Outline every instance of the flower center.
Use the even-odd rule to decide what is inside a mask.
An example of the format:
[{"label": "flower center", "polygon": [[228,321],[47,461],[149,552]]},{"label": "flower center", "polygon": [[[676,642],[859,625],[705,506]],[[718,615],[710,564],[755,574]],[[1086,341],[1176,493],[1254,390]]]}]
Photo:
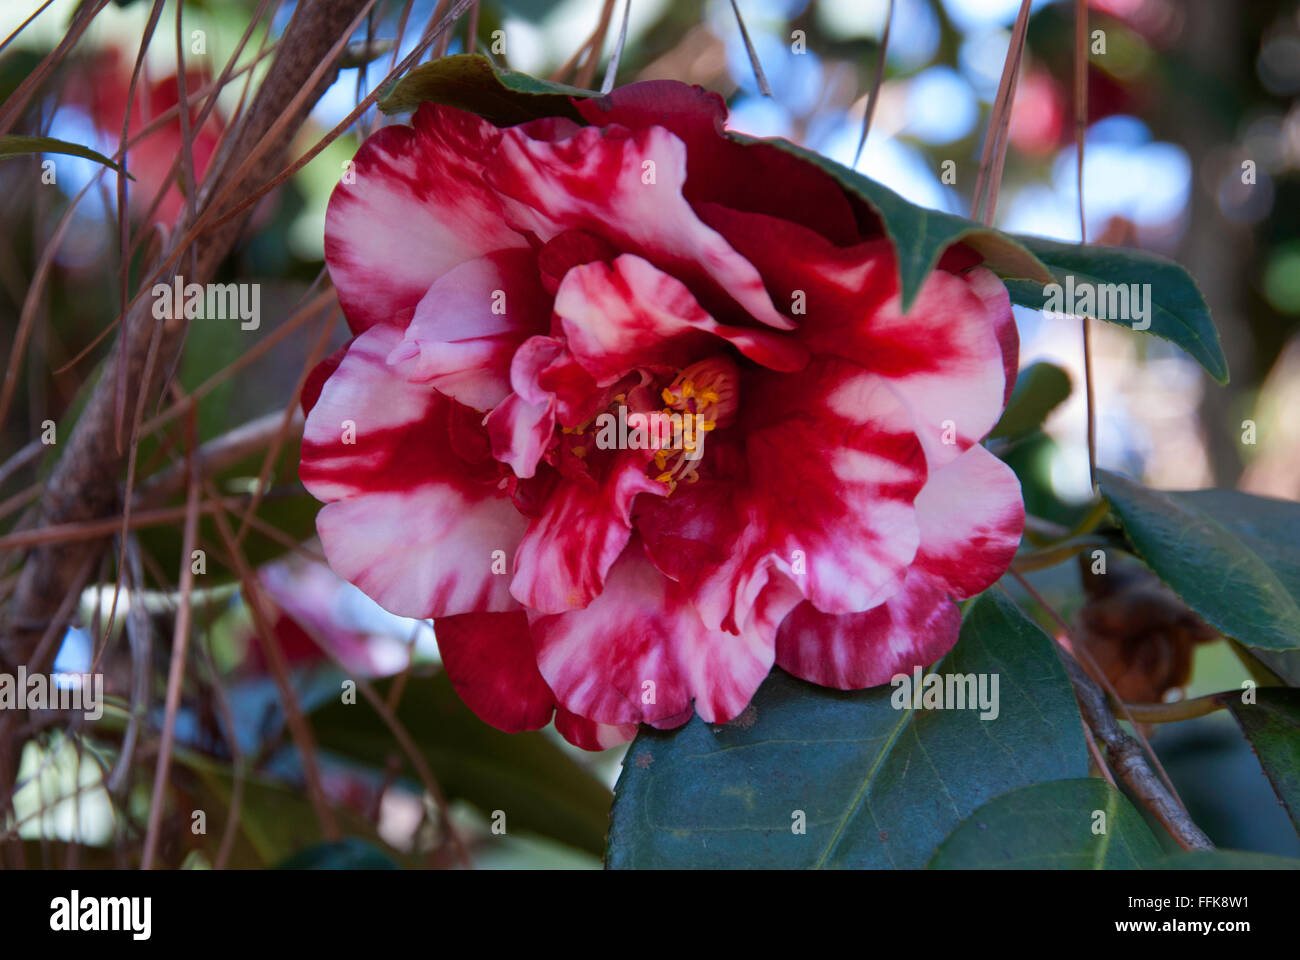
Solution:
[{"label": "flower center", "polygon": [[667,485],[670,496],[679,482],[693,483],[698,480],[697,467],[703,455],[704,442],[708,433],[720,426],[726,426],[734,421],[739,406],[739,370],[729,358],[720,355],[693,364],[680,371],[672,382],[662,390],[661,395],[665,403],[664,414],[679,415],[681,426],[675,428],[674,444],[657,450],[654,460],[660,472],[655,479]]}]

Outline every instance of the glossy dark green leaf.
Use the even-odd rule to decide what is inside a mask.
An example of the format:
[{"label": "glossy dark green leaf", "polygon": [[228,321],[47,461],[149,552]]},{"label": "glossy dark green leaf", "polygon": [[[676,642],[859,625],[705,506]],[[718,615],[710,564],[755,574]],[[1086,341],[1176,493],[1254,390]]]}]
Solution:
[{"label": "glossy dark green leaf", "polygon": [[1292,687],[1300,687],[1300,649],[1294,650],[1276,651],[1264,650],[1256,648],[1252,652],[1282,683]]},{"label": "glossy dark green leaf", "polygon": [[1099,470],[1099,484],[1140,556],[1194,611],[1225,635],[1251,646],[1277,650],[1300,648],[1300,504],[1226,491],[1163,492],[1151,490],[1118,475]]},{"label": "glossy dark green leaf", "polygon": [[[942,674],[997,674],[999,711],[996,719],[981,720],[978,710],[897,709],[890,702],[897,690],[888,685],[854,693],[824,689],[774,670],[740,719],[716,728],[696,718],[676,732],[643,731],[629,750],[616,791],[607,863],[614,868],[674,868],[921,867],[953,827],[990,798],[1021,785],[1087,774],[1086,750],[1075,699],[1049,638],[1000,594],[989,593],[975,601],[968,610],[957,647],[933,670]],[[796,832],[800,811],[806,823],[806,833]]]},{"label": "glossy dark green leaf", "polygon": [[277,869],[302,870],[394,870],[402,868],[383,851],[365,840],[354,837],[346,837],[336,842],[319,844],[302,851],[277,864]]},{"label": "glossy dark green leaf", "polygon": [[[597,854],[602,850],[611,800],[609,790],[539,731],[508,735],[483,723],[460,700],[443,673],[435,677],[412,677],[405,688],[398,714],[448,798],[467,800],[489,816],[497,809],[505,812],[507,830],[536,833]],[[389,728],[359,694],[355,705],[342,704],[338,699],[310,714],[320,747],[375,769],[384,769],[392,757],[405,763],[405,774],[413,779],[415,775]],[[387,696],[388,682],[375,685],[381,695]]]},{"label": "glossy dark green leaf", "polygon": [[1255,703],[1244,703],[1241,696],[1233,694],[1223,699],[1238,722],[1293,823],[1300,831],[1300,690],[1275,687],[1254,689]]},{"label": "glossy dark green leaf", "polygon": [[[74,143],[49,137],[6,134],[0,137],[0,158],[27,154],[46,153],[69,155],[91,160],[117,171],[121,171],[120,166],[97,151]],[[136,179],[128,174],[129,179]]]},{"label": "glossy dark green leaf", "polygon": [[[1075,288],[1082,284],[1150,284],[1149,327],[1143,331],[1174,343],[1195,359],[1220,383],[1226,383],[1229,375],[1217,332],[1204,299],[1191,276],[1177,263],[1143,251],[1095,245],[1081,245],[1018,235],[1016,240],[1050,270],[1055,282],[1064,287],[1072,275]],[[1003,274],[1013,303],[1042,310],[1048,295],[1039,277]],[[1135,321],[1127,318],[1101,317],[1132,330]]]},{"label": "glossy dark green leaf", "polygon": [[1009,438],[1021,436],[1041,426],[1049,414],[1070,395],[1072,386],[1068,372],[1048,362],[1035,362],[1019,372],[1012,395],[1000,420],[989,435],[990,439]]},{"label": "glossy dark green leaf", "polygon": [[974,812],[941,844],[928,866],[933,869],[1136,869],[1163,856],[1163,850],[1138,810],[1118,791],[1102,779],[1085,778],[1037,784],[1006,793]]},{"label": "glossy dark green leaf", "polygon": [[486,58],[478,55],[461,54],[440,58],[418,66],[405,75],[379,101],[380,110],[387,114],[398,114],[412,111],[425,101],[447,105],[474,113],[498,125],[511,125],[547,116],[562,116],[581,122],[581,117],[570,101],[570,97],[596,96],[595,92],[540,80],[519,72],[494,67]]}]

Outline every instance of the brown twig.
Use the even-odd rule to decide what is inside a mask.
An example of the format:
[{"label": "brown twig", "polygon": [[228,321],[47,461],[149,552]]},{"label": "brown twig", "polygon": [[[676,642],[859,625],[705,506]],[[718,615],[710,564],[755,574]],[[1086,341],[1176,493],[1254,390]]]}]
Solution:
[{"label": "brown twig", "polygon": [[[352,20],[367,4],[362,0],[298,3],[262,85],[238,128],[215,159],[209,177],[214,191],[241,194],[272,176],[290,131],[297,128],[337,72],[329,61],[331,50],[345,40]],[[114,401],[119,373],[110,367],[99,380],[44,490],[39,510],[44,524],[59,525],[103,517],[113,512],[119,501],[117,479],[122,460],[113,442]],[[36,551],[27,563],[12,600],[12,627],[0,640],[0,670],[26,663],[37,671],[45,668],[31,659],[39,637],[21,624],[45,623],[67,591],[83,559],[103,548],[101,543],[74,541]],[[154,398],[162,392],[162,371],[169,369],[181,343],[184,323],[168,324],[158,351],[163,359],[147,383],[143,376],[154,328],[147,282],[135,297],[119,335],[127,339],[128,364],[124,376],[133,398],[141,394]],[[247,216],[207,225],[200,230],[178,230],[161,272],[171,269],[192,242],[197,246],[193,282],[206,282],[232,248]],[[231,158],[243,158],[237,177],[231,170]]]},{"label": "brown twig", "polygon": [[[1084,719],[1105,747],[1111,767],[1184,849],[1212,849],[1213,845],[1191,819],[1145,737],[1140,742],[1122,730],[1107,701],[1116,704],[1135,727],[1137,721],[1100,671],[1098,673],[1108,690],[1079,665],[1075,652],[1088,656],[1086,650],[1072,642],[1068,651],[1059,641],[1055,646],[1074,689]],[[1058,624],[1067,639],[1071,634],[1063,619],[1020,574],[1012,572],[1014,577]]]},{"label": "brown twig", "polygon": [[1169,792],[1147,763],[1141,745],[1124,731],[1108,707],[1105,693],[1072,656],[1061,650],[1061,660],[1072,683],[1082,713],[1105,747],[1111,766],[1138,798],[1185,850],[1202,850],[1213,849],[1212,843]]},{"label": "brown twig", "polygon": [[856,168],[867,140],[874,113],[882,86],[893,14],[894,1],[889,0],[872,85],[865,108],[862,128],[854,159],[853,166]]},{"label": "brown twig", "polygon": [[[1081,246],[1086,244],[1086,223],[1084,199],[1084,162],[1087,119],[1087,49],[1088,21],[1086,0],[1075,0],[1074,95],[1076,143],[1076,179]],[[1091,325],[1089,316],[1080,317],[1082,337],[1087,425],[1086,430],[1090,484],[1095,494],[1097,490],[1096,469],[1096,428],[1095,395],[1092,371]]]},{"label": "brown twig", "polygon": [[147,827],[141,858],[141,869],[151,869],[157,846],[175,730],[175,722],[179,707],[188,647],[194,574],[191,558],[197,538],[199,493],[201,477],[191,456],[184,528],[180,560],[179,593],[179,607],[175,618],[163,724],[157,760]]},{"label": "brown twig", "polygon": [[1002,167],[1005,156],[1005,142],[1027,30],[1031,0],[1023,0],[1013,31],[983,147],[978,175],[972,203],[971,219],[979,219],[986,225],[992,225]]}]

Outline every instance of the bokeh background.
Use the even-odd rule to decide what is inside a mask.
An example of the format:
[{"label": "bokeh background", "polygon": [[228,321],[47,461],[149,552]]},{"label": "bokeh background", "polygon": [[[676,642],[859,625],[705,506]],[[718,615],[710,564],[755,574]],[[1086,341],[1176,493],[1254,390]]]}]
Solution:
[{"label": "bokeh background", "polygon": [[[1224,388],[1169,343],[1094,323],[1098,464],[1163,488],[1225,487],[1294,500],[1300,492],[1300,3],[1281,0],[1090,0],[1090,30],[1104,31],[1105,53],[1090,57],[1083,185],[1088,241],[1152,250],[1185,264],[1209,301],[1232,373]],[[433,865],[598,867],[600,809],[617,774],[619,751],[581,755],[547,732],[511,740],[488,732],[440,689],[430,708],[412,715],[449,802],[437,811],[387,743],[323,719],[322,754],[331,798],[373,842],[357,856]],[[118,236],[115,179],[92,161],[58,156],[56,184],[34,190],[40,157],[0,160],[0,343],[16,383],[0,435],[0,534],[19,528],[57,451],[32,450],[47,419],[69,430],[112,338],[95,341],[118,314]],[[727,97],[733,130],[788,138],[852,166],[879,54],[889,0],[740,0],[739,6],[773,95],[761,95],[730,1],[632,0],[619,82],[663,77],[701,84]],[[241,820],[223,862],[263,866],[299,853],[313,836],[282,714],[237,583],[217,558],[195,625],[200,653],[186,684],[180,736],[186,755],[170,798],[164,860],[200,869],[219,860],[231,809]],[[857,169],[918,204],[966,216],[1019,0],[894,0],[883,85]],[[261,284],[263,326],[237,336],[215,325],[192,324],[178,373],[184,391],[203,391],[196,428],[201,443],[286,409],[306,362],[345,340],[344,326],[324,314],[274,338],[321,277],[323,216],[330,191],[364,134],[389,121],[373,110],[260,204],[249,232],[218,278]],[[318,647],[327,644],[348,670],[377,678],[437,670],[431,626],[390,616],[312,559],[312,503],[297,485],[292,442],[274,462],[261,520],[245,542],[265,588],[284,615],[275,624],[307,707],[333,696],[340,676]],[[112,779],[123,724],[105,729],[50,731],[28,746],[16,827],[34,863],[123,863],[148,811],[149,767]],[[1073,2],[1034,2],[994,225],[1011,232],[1079,240],[1072,77]],[[1300,847],[1233,722],[1223,713],[1151,733],[1193,816],[1220,845],[1297,856]],[[115,153],[121,131],[131,66],[151,4],[116,0],[101,15],[24,114],[23,128]],[[1023,363],[1045,359],[1068,371],[1076,389],[1036,434],[1005,453],[1021,474],[1031,512],[1068,525],[1090,499],[1080,326],[1016,307]],[[479,49],[503,30],[505,65],[545,78],[561,68],[598,23],[604,0],[483,0],[478,16]],[[343,70],[289,150],[297,156],[343,118],[413,46],[435,3],[415,0],[398,50],[366,42],[396,37],[403,4],[383,1],[357,39],[359,65]],[[258,5],[250,0],[190,0],[184,8],[186,30],[203,30],[205,51],[184,56],[190,92],[219,74]],[[102,665],[119,702],[131,678],[120,623],[105,625],[115,574],[107,568],[64,641],[59,669],[86,670],[99,635],[113,637]],[[145,588],[118,596],[118,620],[135,605],[168,637],[180,533],[163,525],[140,532]],[[62,38],[76,3],[56,0],[0,54],[1,101]],[[166,5],[136,102],[132,133],[178,101],[172,4]],[[1245,674],[1222,642],[1198,647],[1187,696],[1238,686]],[[175,122],[141,139],[131,165],[144,185],[163,187],[179,141]],[[128,215],[143,251],[186,202],[176,185],[150,210],[151,189],[136,189]],[[243,81],[227,85],[194,142],[199,168],[243,96]],[[40,260],[55,245],[32,336],[15,362],[10,349]],[[1078,571],[1069,563],[1032,579],[1069,616],[1082,602]],[[177,451],[163,422],[141,444],[141,476],[164,470]],[[524,825],[493,835],[491,795],[531,808]],[[262,464],[256,455],[220,477],[226,492],[250,490]],[[0,7],[0,37],[7,36],[41,4],[9,0]],[[269,34],[259,27],[240,62],[275,37],[294,7],[280,2]],[[22,552],[0,554],[0,591],[11,588]],[[186,811],[210,810],[209,837],[193,835]],[[153,678],[160,698],[166,666],[159,643]],[[619,0],[603,53],[614,48],[623,5]],[[459,25],[448,51],[465,50],[465,24]],[[951,160],[955,184],[940,177]]]}]

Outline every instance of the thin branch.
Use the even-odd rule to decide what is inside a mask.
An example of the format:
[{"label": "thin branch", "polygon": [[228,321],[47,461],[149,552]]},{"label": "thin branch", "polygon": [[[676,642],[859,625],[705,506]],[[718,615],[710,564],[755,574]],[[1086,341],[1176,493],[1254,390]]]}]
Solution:
[{"label": "thin branch", "polygon": [[601,94],[609,94],[614,87],[617,75],[618,68],[626,42],[627,32],[630,15],[630,6],[631,0],[625,0],[623,17],[618,39],[608,64],[601,88]]},{"label": "thin branch", "polygon": [[[336,48],[346,41],[351,21],[366,5],[362,0],[298,3],[273,61],[236,134],[226,141],[210,168],[208,179],[214,192],[243,195],[270,176],[278,165],[278,156],[287,141],[280,135],[300,124],[333,77]],[[102,518],[117,509],[121,459],[113,441],[113,411],[118,373],[109,366],[97,384],[44,489],[39,508],[43,522],[55,526]],[[198,223],[185,230],[185,214],[160,268],[133,298],[118,335],[129,338],[127,380],[133,393],[160,396],[163,376],[142,377],[154,332],[154,321],[145,294],[178,261],[192,242],[198,244],[194,283],[210,279],[239,236],[246,218],[229,217],[223,224]],[[103,544],[81,541],[36,551],[28,560],[11,601],[12,624],[44,623],[66,593],[84,557],[98,553]],[[16,626],[0,638],[0,670],[26,663],[31,670],[45,669],[30,658],[38,640],[31,630]],[[169,369],[182,341],[183,322],[167,326],[160,349],[159,373]],[[246,158],[233,172],[231,158]]]},{"label": "thin branch", "polygon": [[1062,662],[1074,688],[1082,713],[1105,747],[1112,767],[1147,808],[1185,850],[1212,850],[1214,846],[1147,764],[1141,745],[1124,731],[1108,707],[1105,693],[1074,658],[1058,647]]},{"label": "thin branch", "polygon": [[1061,630],[1061,637],[1056,638],[1058,648],[1062,648],[1065,642],[1069,641],[1069,650],[1062,649],[1061,653],[1072,660],[1083,656],[1096,679],[1092,682],[1099,685],[1109,697],[1111,703],[1117,706],[1125,719],[1133,726],[1145,755],[1140,762],[1150,771],[1146,764],[1147,756],[1158,775],[1164,791],[1171,797],[1174,804],[1182,808],[1181,799],[1168,775],[1151,745],[1138,726],[1138,721],[1128,712],[1127,707],[1104,672],[1100,668],[1085,646],[1074,642],[1071,630],[1059,613],[1041,595],[1024,576],[1013,570],[1012,575],[1039,605],[1044,610],[1051,616]]},{"label": "thin branch", "polygon": [[[1086,223],[1084,197],[1084,161],[1087,118],[1087,43],[1088,29],[1087,0],[1075,0],[1074,92],[1076,144],[1076,170],[1080,240],[1081,246],[1086,244]],[[1090,483],[1095,495],[1097,491],[1095,394],[1092,369],[1091,325],[1089,316],[1085,315],[1080,318],[1082,335],[1086,406],[1086,432]]]},{"label": "thin branch", "polygon": [[0,42],[0,53],[32,22],[53,3],[53,0],[45,0],[45,2],[25,20],[2,42]]},{"label": "thin branch", "polygon": [[[214,475],[266,448],[280,433],[284,415],[279,412],[272,412],[245,423],[201,445],[194,455],[194,466],[206,475]],[[151,476],[140,485],[139,499],[146,503],[157,503],[183,490],[186,483],[187,465],[182,461]],[[301,430],[302,418],[300,411],[293,411],[296,415],[290,418],[289,430]]]},{"label": "thin branch", "polygon": [[978,219],[988,226],[993,223],[998,185],[1005,156],[1005,143],[1020,65],[1026,38],[1029,14],[1032,0],[1022,0],[1022,5],[1014,27],[983,147],[980,166],[972,203],[971,219]]},{"label": "thin branch", "polygon": [[1165,703],[1156,703],[1142,704],[1125,702],[1126,713],[1139,723],[1152,723],[1175,722],[1208,715],[1226,707],[1225,698],[1234,694],[1230,692],[1211,694],[1191,699]]},{"label": "thin branch", "polygon": [[217,528],[238,576],[246,605],[252,617],[263,655],[274,682],[284,710],[286,721],[300,760],[308,795],[325,840],[337,840],[341,835],[337,822],[325,796],[316,755],[315,739],[299,705],[294,691],[287,661],[268,619],[262,588],[238,544],[224,510],[214,513]]},{"label": "thin branch", "polygon": [[751,66],[756,81],[763,96],[771,98],[772,93],[757,53],[752,43],[736,0],[730,0],[731,4]]},{"label": "thin branch", "polygon": [[613,10],[616,0],[604,0],[596,30],[589,47],[587,56],[578,71],[575,81],[576,86],[586,89],[590,89],[594,79],[596,69],[600,59],[605,40],[612,17]]},{"label": "thin branch", "polygon": [[191,614],[191,598],[194,585],[193,565],[191,559],[197,537],[199,492],[201,475],[195,468],[191,457],[184,528],[180,560],[179,607],[175,618],[162,732],[155,772],[148,822],[141,860],[141,870],[151,869],[157,845],[164,804],[169,768],[186,662]]},{"label": "thin branch", "polygon": [[874,113],[882,86],[893,16],[894,0],[889,0],[872,86],[864,112],[863,124],[853,163],[854,168],[856,168],[867,140]]}]

